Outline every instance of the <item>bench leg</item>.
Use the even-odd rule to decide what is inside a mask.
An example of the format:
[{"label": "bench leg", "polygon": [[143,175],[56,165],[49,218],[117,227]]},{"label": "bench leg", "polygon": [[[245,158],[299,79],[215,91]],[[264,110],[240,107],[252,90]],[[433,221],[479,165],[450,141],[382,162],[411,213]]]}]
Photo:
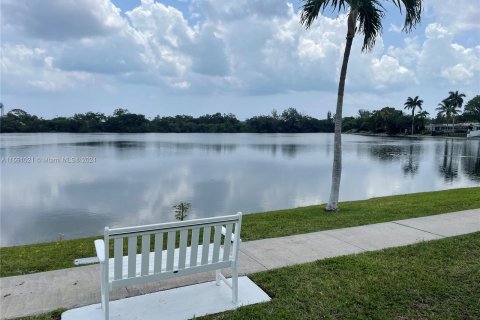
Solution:
[{"label": "bench leg", "polygon": [[105,320],[109,320],[109,290],[105,290],[105,297],[104,312]]},{"label": "bench leg", "polygon": [[220,274],[221,274],[220,270],[216,270],[216,285],[219,286],[220,286],[221,279]]},{"label": "bench leg", "polygon": [[232,302],[235,304],[237,304],[238,300],[238,271],[236,266],[232,268],[232,280],[231,278],[232,284]]},{"label": "bench leg", "polygon": [[109,316],[109,294],[108,283],[108,279],[106,279],[107,274],[105,269],[107,265],[105,263],[101,263],[100,266],[100,270],[101,298],[101,304],[104,314],[105,320],[108,320]]},{"label": "bench leg", "polygon": [[101,298],[101,306],[103,311],[105,304],[105,298],[104,294],[105,290],[104,281],[104,264],[102,263],[100,263],[100,280]]}]

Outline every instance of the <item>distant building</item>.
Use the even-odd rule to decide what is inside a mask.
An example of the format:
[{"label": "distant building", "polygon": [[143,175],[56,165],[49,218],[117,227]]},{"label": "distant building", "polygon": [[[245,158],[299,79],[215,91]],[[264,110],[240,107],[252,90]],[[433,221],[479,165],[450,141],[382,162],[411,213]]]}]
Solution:
[{"label": "distant building", "polygon": [[[452,132],[453,128],[451,123],[447,124],[443,123],[441,124],[431,124],[427,125],[427,129],[432,132],[432,135],[437,134]],[[454,125],[455,132],[466,132],[480,130],[480,123],[459,123]]]}]

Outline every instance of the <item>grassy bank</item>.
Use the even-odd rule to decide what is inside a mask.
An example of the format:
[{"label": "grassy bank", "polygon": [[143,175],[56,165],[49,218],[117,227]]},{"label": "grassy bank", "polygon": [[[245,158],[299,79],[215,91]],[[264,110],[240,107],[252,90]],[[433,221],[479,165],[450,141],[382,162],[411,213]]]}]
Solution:
[{"label": "grassy bank", "polygon": [[338,213],[331,214],[323,211],[324,206],[313,206],[269,212],[246,216],[242,228],[242,239],[247,241],[265,238],[269,238],[325,230],[363,225],[444,213],[476,208],[480,208],[480,188],[466,188],[441,191],[374,198],[367,200],[342,202]]},{"label": "grassy bank", "polygon": [[[475,208],[480,208],[480,188],[467,188],[433,192],[384,197],[360,201],[342,202],[340,206],[341,210],[335,214],[323,212],[324,206],[313,206],[261,213],[244,216],[242,231],[242,239],[245,241],[291,235],[338,228],[348,227],[437,214]],[[72,240],[67,240],[31,245],[0,248],[0,276],[10,276],[73,267],[73,260],[77,258],[95,256],[93,241],[96,237]]]},{"label": "grassy bank", "polygon": [[324,260],[252,275],[252,279],[272,297],[272,302],[239,308],[234,311],[207,317],[205,319],[480,319],[480,232],[469,235],[422,243],[405,247]]},{"label": "grassy bank", "polygon": [[[206,320],[213,319],[377,319],[480,319],[480,232],[468,235],[421,243],[404,247],[322,260],[307,264],[283,268],[251,275],[252,279],[272,297],[272,302],[242,307],[236,310],[201,318]],[[41,316],[24,318],[20,320],[60,320],[59,311]]]}]

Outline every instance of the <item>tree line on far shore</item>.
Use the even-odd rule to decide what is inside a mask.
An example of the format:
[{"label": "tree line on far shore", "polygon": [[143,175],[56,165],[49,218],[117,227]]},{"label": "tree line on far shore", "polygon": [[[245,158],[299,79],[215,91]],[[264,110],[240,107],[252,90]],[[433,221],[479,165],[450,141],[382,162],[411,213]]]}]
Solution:
[{"label": "tree line on far shore", "polygon": [[[167,132],[186,133],[190,132],[213,133],[235,133],[240,132],[263,133],[296,133],[319,132],[334,132],[334,115],[328,112],[325,119],[318,119],[304,114],[293,108],[289,108],[280,113],[275,110],[268,115],[255,116],[242,121],[238,120],[235,115],[216,113],[195,117],[187,115],[167,116],[157,116],[152,119],[147,119],[144,115],[132,113],[123,108],[118,108],[109,116],[102,113],[94,112],[89,112],[68,117],[56,117],[52,119],[45,119],[28,113],[21,109],[13,109],[1,118],[0,127],[0,132],[70,132],[74,133],[103,132],[135,133],[148,132]],[[343,132],[358,132],[385,133],[390,135],[403,134],[410,131],[412,123],[412,115],[391,107],[385,107],[379,110],[369,111],[360,109],[356,117],[343,117]],[[440,111],[434,119],[430,118],[428,112],[422,111],[414,115],[414,132],[419,133],[425,132],[426,126],[430,123],[447,123],[455,116],[455,123],[466,122],[480,122],[480,96],[476,96],[467,103],[463,114],[450,114]]]},{"label": "tree line on far shore", "polygon": [[90,132],[107,132],[130,133],[155,132],[191,133],[195,132],[206,133],[235,133],[239,132],[268,133],[333,132],[333,120],[329,112],[326,120],[320,120],[299,112],[294,108],[289,108],[279,114],[275,110],[269,115],[255,116],[244,121],[238,120],[235,115],[217,113],[204,115],[197,117],[187,115],[167,116],[157,116],[152,119],[148,119],[144,115],[132,113],[122,107],[114,111],[112,115],[108,116],[102,113],[94,112],[89,112],[82,114],[76,114],[72,117],[56,117],[52,119],[43,119],[19,109],[13,109],[1,118],[0,132],[71,132],[75,133]]}]

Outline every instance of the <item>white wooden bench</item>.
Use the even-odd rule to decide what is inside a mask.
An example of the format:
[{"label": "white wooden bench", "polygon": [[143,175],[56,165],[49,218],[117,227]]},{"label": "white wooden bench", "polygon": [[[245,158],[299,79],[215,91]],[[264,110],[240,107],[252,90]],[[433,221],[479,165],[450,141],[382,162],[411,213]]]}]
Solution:
[{"label": "white wooden bench", "polygon": [[[105,228],[104,240],[95,240],[95,245],[97,256],[100,262],[101,288],[101,302],[106,320],[109,318],[109,293],[115,288],[136,284],[151,282],[203,272],[216,270],[216,284],[220,285],[222,279],[232,290],[232,302],[237,304],[238,290],[238,276],[237,265],[242,215],[240,212],[235,215],[176,222],[120,228]],[[232,268],[231,284],[220,271],[224,268]],[[109,246],[113,244],[113,257],[110,258]],[[200,241],[201,229],[203,233]]]}]

